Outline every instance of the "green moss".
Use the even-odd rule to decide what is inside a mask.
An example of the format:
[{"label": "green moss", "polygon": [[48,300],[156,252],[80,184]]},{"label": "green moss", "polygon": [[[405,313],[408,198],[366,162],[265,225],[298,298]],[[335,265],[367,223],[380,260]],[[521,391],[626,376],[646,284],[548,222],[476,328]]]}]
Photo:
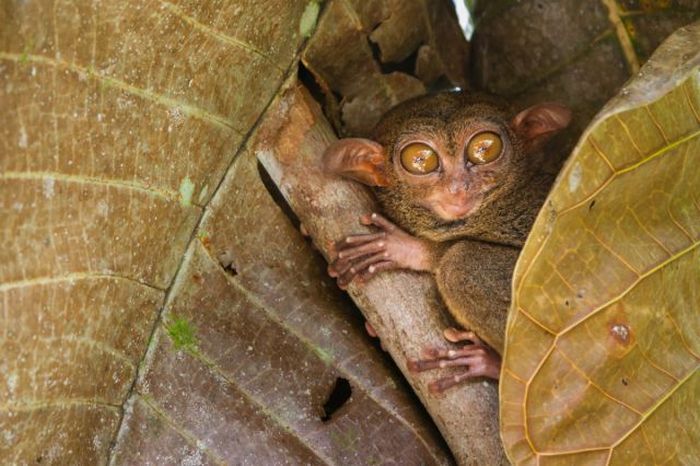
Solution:
[{"label": "green moss", "polygon": [[26,64],[29,60],[29,56],[32,51],[33,51],[33,46],[34,42],[31,38],[25,45],[21,54],[19,58],[18,63],[22,64]]},{"label": "green moss", "polygon": [[316,353],[323,362],[327,365],[332,363],[333,361],[333,356],[329,352],[322,348],[318,347],[314,347],[314,349]]},{"label": "green moss", "polygon": [[359,431],[355,428],[351,426],[345,429],[340,429],[335,430],[330,433],[330,439],[334,446],[341,450],[354,452],[358,449]]},{"label": "green moss", "polygon": [[196,329],[188,320],[180,316],[173,315],[169,323],[166,324],[166,330],[176,349],[191,352],[196,351],[198,343],[195,333]]},{"label": "green moss", "polygon": [[182,181],[179,189],[180,197],[180,201],[183,206],[187,206],[191,205],[191,202],[195,187],[194,183],[186,176]]},{"label": "green moss", "polygon": [[300,34],[304,37],[309,37],[315,28],[318,17],[320,10],[320,6],[318,0],[311,0],[307,5],[301,17],[299,25],[299,30]]}]

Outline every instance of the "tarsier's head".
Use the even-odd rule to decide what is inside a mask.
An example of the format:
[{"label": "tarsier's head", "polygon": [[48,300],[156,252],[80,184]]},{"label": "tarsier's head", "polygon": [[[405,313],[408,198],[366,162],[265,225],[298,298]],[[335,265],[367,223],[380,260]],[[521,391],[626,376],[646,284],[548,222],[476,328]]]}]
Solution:
[{"label": "tarsier's head", "polygon": [[513,114],[495,98],[458,92],[451,92],[425,96],[402,103],[386,114],[375,128],[373,139],[348,138],[337,141],[324,153],[325,170],[358,181],[373,187],[387,214],[402,226],[415,234],[437,237],[458,230],[469,235],[470,227],[496,221],[491,217],[513,207],[513,198],[519,196],[533,169],[535,155],[548,138],[568,125],[572,114],[565,106],[553,103],[539,104]]}]

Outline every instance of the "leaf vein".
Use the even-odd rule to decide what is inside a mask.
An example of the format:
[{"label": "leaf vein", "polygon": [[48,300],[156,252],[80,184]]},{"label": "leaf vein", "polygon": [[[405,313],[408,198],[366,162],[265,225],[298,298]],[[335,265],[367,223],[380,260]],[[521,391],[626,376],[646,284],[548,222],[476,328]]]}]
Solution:
[{"label": "leaf vein", "polygon": [[177,108],[187,115],[226,129],[231,130],[240,135],[240,131],[235,128],[232,121],[221,116],[210,112],[202,108],[129,84],[119,79],[97,73],[79,65],[41,55],[0,52],[0,59],[17,62],[27,61],[69,70],[83,76],[88,76],[104,84],[109,85],[131,94],[169,108]]}]

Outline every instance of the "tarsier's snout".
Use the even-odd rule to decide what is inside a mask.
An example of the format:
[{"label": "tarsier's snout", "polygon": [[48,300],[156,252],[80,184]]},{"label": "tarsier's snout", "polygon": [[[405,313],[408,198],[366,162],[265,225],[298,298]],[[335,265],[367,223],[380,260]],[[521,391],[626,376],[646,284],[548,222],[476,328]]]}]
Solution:
[{"label": "tarsier's snout", "polygon": [[465,182],[461,182],[460,184],[452,183],[432,198],[429,206],[436,215],[443,220],[448,221],[458,220],[468,216],[477,210],[482,203],[483,197],[479,191]]}]

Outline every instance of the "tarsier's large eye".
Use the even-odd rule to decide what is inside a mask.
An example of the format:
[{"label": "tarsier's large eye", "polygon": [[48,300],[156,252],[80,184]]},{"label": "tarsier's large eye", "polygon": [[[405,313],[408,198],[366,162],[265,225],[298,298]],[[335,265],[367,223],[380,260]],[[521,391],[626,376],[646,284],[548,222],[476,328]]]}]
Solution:
[{"label": "tarsier's large eye", "polygon": [[419,175],[431,173],[436,170],[439,164],[438,156],[434,150],[426,144],[418,143],[412,143],[402,149],[400,156],[402,166],[408,171],[413,174]]},{"label": "tarsier's large eye", "polygon": [[466,150],[466,154],[469,161],[475,164],[485,164],[496,160],[501,154],[503,145],[500,136],[493,132],[482,132],[473,137],[469,143]]}]

